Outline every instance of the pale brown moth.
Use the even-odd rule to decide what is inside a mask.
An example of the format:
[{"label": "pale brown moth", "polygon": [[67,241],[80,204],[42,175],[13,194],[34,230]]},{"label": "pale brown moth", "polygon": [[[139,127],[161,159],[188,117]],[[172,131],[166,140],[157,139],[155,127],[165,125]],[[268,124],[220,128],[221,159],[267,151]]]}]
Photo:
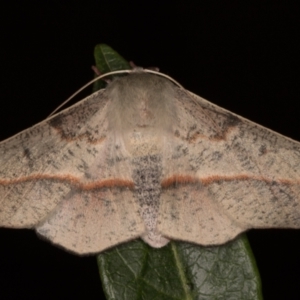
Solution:
[{"label": "pale brown moth", "polygon": [[131,73],[127,76],[116,79],[105,89],[99,91],[48,119],[0,143],[0,226],[14,228],[35,228],[38,233],[58,245],[79,254],[96,253],[118,244],[140,237],[152,247],[162,247],[172,239],[186,241],[204,245],[218,245],[228,241],[250,228],[300,228],[300,143],[292,140],[217,106],[158,75],[150,74],[146,70]]}]

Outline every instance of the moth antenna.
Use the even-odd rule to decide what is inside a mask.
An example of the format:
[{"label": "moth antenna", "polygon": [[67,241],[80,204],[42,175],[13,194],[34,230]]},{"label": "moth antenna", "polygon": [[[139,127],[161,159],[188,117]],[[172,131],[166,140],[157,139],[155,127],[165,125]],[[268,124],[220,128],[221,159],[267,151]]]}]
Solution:
[{"label": "moth antenna", "polygon": [[[99,76],[104,74],[105,73],[101,73],[101,71],[95,66],[93,66],[91,67],[95,74],[95,75]],[[109,79],[103,79],[107,84],[111,82],[111,80]]]},{"label": "moth antenna", "polygon": [[[169,80],[179,87],[183,89],[185,88],[181,85],[181,84],[171,77],[165,74],[155,70],[147,69],[142,70],[147,73],[149,73],[157,75],[165,78]],[[132,70],[133,73],[136,70]]]},{"label": "moth antenna", "polygon": [[66,100],[55,109],[48,117],[48,118],[52,116],[54,114],[62,107],[65,105],[78,94],[82,91],[87,87],[96,81],[110,75],[125,73],[129,73],[133,71],[131,70],[121,70],[117,71],[114,71],[103,74],[97,77],[90,81],[79,89],[74,93]]},{"label": "moth antenna", "polygon": [[99,69],[95,66],[93,66],[91,67],[95,74],[99,76],[102,74]]},{"label": "moth antenna", "polygon": [[138,67],[133,61],[129,61],[129,65],[130,65],[132,69],[134,69]]},{"label": "moth antenna", "polygon": [[176,85],[180,87],[180,89],[184,87],[181,85],[175,80],[171,77],[163,73],[161,73],[157,71],[148,69],[144,69],[140,67],[135,67],[134,69],[130,70],[122,70],[112,71],[101,75],[97,77],[90,81],[79,89],[74,93],[66,100],[55,109],[48,117],[48,118],[55,114],[58,110],[66,104],[78,94],[87,87],[93,83],[108,76],[114,75],[117,74],[132,73],[136,73],[140,72],[140,73],[144,72],[154,74],[168,79]]},{"label": "moth antenna", "polygon": [[[129,65],[130,65],[132,69],[141,68],[137,66],[133,61],[129,61]],[[151,70],[159,72],[159,68],[157,67],[148,67],[145,69],[150,70]]]}]

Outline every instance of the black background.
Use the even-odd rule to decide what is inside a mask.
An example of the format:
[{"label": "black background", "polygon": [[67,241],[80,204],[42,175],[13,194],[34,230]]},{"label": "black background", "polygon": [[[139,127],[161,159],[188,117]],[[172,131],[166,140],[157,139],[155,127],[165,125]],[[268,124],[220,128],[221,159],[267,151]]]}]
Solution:
[{"label": "black background", "polygon": [[[0,139],[6,138],[42,120],[73,92],[94,76],[90,68],[93,63],[93,47],[99,43],[107,43],[127,59],[141,66],[158,66],[160,70],[170,75],[188,89],[218,105],[290,137],[300,141],[299,96],[299,67],[300,43],[298,2],[267,1],[173,1],[166,5],[162,0],[141,3],[124,1],[71,1],[66,4],[59,1],[15,1],[0,7],[1,30],[0,63],[1,68]],[[0,299],[101,299],[101,287],[95,257],[77,257],[38,239],[33,231],[0,229]],[[248,234],[261,275],[265,299],[300,299],[300,231],[286,230],[255,230]],[[88,89],[80,98],[88,94]]]}]

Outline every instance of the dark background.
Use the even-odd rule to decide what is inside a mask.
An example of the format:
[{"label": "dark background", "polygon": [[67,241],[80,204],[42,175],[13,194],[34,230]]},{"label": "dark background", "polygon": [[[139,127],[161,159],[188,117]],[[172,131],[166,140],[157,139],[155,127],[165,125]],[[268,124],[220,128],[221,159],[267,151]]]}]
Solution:
[{"label": "dark background", "polygon": [[[167,5],[162,1],[152,1],[139,4],[126,1],[75,1],[65,4],[60,1],[15,1],[0,8],[1,31],[0,62],[1,69],[0,128],[0,139],[6,138],[42,120],[67,97],[93,77],[93,47],[99,43],[107,43],[127,59],[141,66],[158,66],[164,72],[170,75],[191,91],[227,109],[290,137],[300,141],[299,94],[299,67],[300,43],[298,2],[265,1],[174,1]],[[0,229],[0,299],[101,299],[101,287],[95,257],[77,257],[40,240],[33,231]],[[255,230],[248,234],[261,275],[265,299],[300,299],[300,231],[286,230]],[[86,90],[81,99],[91,91]]]}]

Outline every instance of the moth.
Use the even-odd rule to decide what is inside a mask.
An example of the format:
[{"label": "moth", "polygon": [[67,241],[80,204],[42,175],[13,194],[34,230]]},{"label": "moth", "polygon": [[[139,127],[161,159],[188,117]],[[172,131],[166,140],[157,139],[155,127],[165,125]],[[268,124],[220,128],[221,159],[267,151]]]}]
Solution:
[{"label": "moth", "polygon": [[300,228],[300,143],[283,136],[219,107],[173,83],[158,73],[140,70],[114,80],[103,89],[40,123],[0,143],[0,226],[14,228],[34,228],[39,234],[52,242],[78,254],[97,253],[118,244],[140,237],[152,247],[162,247],[173,239],[204,245],[218,245],[233,239],[239,234],[251,228]]}]

